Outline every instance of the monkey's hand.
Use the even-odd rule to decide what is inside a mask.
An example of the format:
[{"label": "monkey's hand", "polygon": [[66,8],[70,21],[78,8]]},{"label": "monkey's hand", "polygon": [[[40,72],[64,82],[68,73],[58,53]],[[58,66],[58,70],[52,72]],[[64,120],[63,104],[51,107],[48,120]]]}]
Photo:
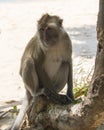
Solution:
[{"label": "monkey's hand", "polygon": [[44,95],[49,99],[55,103],[63,105],[67,105],[72,103],[73,100],[69,97],[66,95],[62,95],[57,93],[53,90],[48,88],[44,88]]},{"label": "monkey's hand", "polygon": [[73,101],[71,98],[66,95],[63,95],[59,94],[60,96],[61,104],[63,105],[67,105],[72,103]]}]

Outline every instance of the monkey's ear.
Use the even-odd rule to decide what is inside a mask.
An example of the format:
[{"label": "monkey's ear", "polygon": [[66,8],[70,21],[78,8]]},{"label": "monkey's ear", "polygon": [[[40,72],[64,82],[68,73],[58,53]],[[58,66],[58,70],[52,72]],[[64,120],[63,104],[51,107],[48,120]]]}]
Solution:
[{"label": "monkey's ear", "polygon": [[38,22],[39,24],[43,22],[41,21],[46,21],[46,19],[47,19],[51,16],[47,13],[43,15]]},{"label": "monkey's ear", "polygon": [[60,19],[59,21],[59,25],[62,26],[63,20],[64,19]]}]

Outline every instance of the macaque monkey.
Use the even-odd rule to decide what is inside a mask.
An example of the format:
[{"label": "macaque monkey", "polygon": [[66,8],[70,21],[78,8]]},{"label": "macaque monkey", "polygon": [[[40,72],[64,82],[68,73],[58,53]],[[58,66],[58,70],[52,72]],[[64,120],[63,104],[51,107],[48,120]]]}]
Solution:
[{"label": "macaque monkey", "polygon": [[[38,25],[36,35],[31,39],[26,47],[23,55],[21,61],[20,74],[23,80],[25,86],[26,92],[25,98],[22,105],[21,109],[13,126],[11,130],[19,130],[22,123],[24,117],[27,111],[30,104],[30,101],[37,96],[42,94],[55,103],[63,105],[71,104],[74,99],[73,93],[73,89],[72,62],[72,46],[71,41],[68,35],[64,29],[62,25],[63,20],[59,18],[61,17],[56,16],[52,16],[48,14],[46,14],[42,16],[38,22]],[[66,95],[58,94],[64,87],[67,82],[67,93]]]}]

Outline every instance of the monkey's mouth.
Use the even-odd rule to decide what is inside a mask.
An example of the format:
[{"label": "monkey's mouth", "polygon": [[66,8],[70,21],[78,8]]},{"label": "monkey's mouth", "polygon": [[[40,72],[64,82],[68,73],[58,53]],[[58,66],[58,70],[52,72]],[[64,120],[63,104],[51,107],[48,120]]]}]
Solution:
[{"label": "monkey's mouth", "polygon": [[44,39],[46,42],[48,44],[57,42],[58,38],[58,31],[54,28],[49,27],[45,29],[47,30],[44,31]]}]

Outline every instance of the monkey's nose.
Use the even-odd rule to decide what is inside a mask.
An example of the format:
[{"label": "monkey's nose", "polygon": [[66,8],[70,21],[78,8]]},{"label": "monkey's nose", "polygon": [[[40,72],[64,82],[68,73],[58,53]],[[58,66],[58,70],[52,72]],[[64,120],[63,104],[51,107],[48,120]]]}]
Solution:
[{"label": "monkey's nose", "polygon": [[56,31],[55,29],[51,27],[47,27],[45,30],[46,35],[51,38],[53,36],[55,36],[53,35],[57,32]]},{"label": "monkey's nose", "polygon": [[56,31],[57,33],[57,29],[53,26],[47,26],[45,29],[45,31],[51,34],[55,33]]},{"label": "monkey's nose", "polygon": [[54,42],[56,41],[58,37],[58,33],[56,29],[56,28],[48,26],[45,30],[45,40],[48,42],[46,43],[50,42],[49,43],[51,42],[49,41]]}]

